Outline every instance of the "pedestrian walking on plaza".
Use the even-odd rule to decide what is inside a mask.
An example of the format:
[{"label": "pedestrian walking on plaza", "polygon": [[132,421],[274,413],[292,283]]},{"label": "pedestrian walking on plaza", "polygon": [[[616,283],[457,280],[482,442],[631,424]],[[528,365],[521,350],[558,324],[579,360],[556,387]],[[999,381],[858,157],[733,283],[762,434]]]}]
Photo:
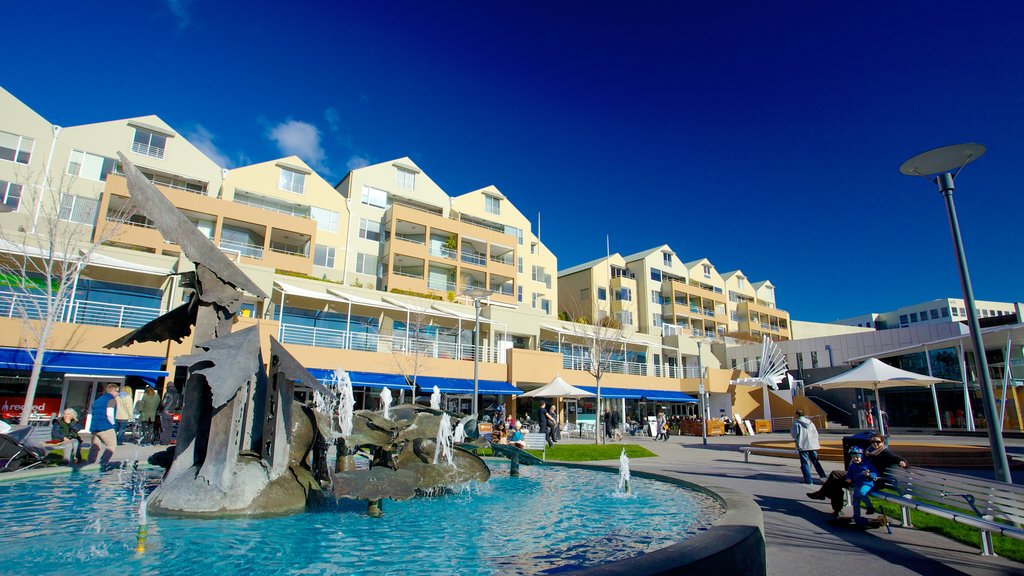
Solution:
[{"label": "pedestrian walking on plaza", "polygon": [[133,414],[134,404],[133,392],[130,386],[124,384],[116,396],[116,410],[115,421],[116,439],[119,444],[125,443],[125,433]]},{"label": "pedestrian walking on plaza", "polygon": [[804,414],[802,410],[797,410],[795,419],[791,429],[791,436],[795,439],[800,461],[800,465],[804,484],[814,484],[811,475],[810,466],[812,463],[822,483],[826,480],[826,475],[817,457],[817,452],[820,448],[818,432],[814,424]]},{"label": "pedestrian walking on plaza", "polygon": [[663,411],[659,411],[657,414],[656,424],[657,428],[657,435],[655,440],[661,440],[668,441],[667,419]]},{"label": "pedestrian walking on plaza", "polygon": [[140,445],[151,444],[155,442],[154,429],[154,423],[156,419],[157,410],[160,403],[160,399],[153,387],[147,385],[144,395],[136,404],[135,411],[141,424],[141,433]]},{"label": "pedestrian walking on plaza", "polygon": [[115,427],[116,418],[118,387],[117,383],[109,383],[106,387],[106,393],[95,400],[92,404],[90,430],[92,437],[92,444],[88,456],[88,463],[92,464],[99,460],[102,469],[107,468],[117,446]]},{"label": "pedestrian walking on plaza", "polygon": [[546,414],[547,430],[547,434],[546,438],[550,448],[560,439],[559,434],[559,426],[556,407],[553,401]]},{"label": "pedestrian walking on plaza", "polygon": [[540,407],[538,411],[538,424],[540,433],[545,435],[545,438],[547,438],[547,411],[545,402],[541,402]]}]

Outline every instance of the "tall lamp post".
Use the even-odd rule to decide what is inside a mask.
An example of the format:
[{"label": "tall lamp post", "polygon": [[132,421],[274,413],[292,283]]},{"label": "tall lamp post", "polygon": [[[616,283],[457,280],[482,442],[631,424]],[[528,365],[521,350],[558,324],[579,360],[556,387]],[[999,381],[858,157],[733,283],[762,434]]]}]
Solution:
[{"label": "tall lamp post", "polygon": [[953,199],[954,180],[962,168],[985,153],[985,147],[977,143],[964,143],[926,151],[901,164],[900,171],[903,175],[924,177],[937,184],[940,192],[945,201],[968,318],[968,326],[974,350],[976,367],[980,380],[983,408],[988,427],[988,433],[996,478],[1007,483],[1012,482],[1002,437],[1002,424],[998,420],[986,356],[981,334],[970,277]]},{"label": "tall lamp post", "polygon": [[479,417],[478,405],[479,391],[479,362],[480,344],[479,340],[480,326],[480,315],[481,301],[491,295],[492,291],[479,287],[469,287],[462,293],[473,300],[475,309],[474,350],[474,377],[472,411],[474,419]]},{"label": "tall lamp post", "polygon": [[[699,383],[698,391],[699,395],[699,404],[701,412],[701,426],[702,444],[707,445],[707,417],[705,392],[704,373],[702,362],[702,349],[703,339],[698,339],[696,342],[698,350],[698,361]],[[708,343],[712,342],[709,338]]]}]

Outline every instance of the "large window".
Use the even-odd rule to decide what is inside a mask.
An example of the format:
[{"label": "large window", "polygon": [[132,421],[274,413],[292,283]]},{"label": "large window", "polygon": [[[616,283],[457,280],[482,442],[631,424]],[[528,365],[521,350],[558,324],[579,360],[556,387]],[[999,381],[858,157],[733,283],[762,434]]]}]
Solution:
[{"label": "large window", "polygon": [[492,196],[486,195],[484,197],[485,211],[491,214],[500,215],[501,211],[500,198]]},{"label": "large window", "polygon": [[20,200],[22,195],[22,185],[11,182],[0,180],[0,202],[8,206],[13,210],[17,210],[20,204]]},{"label": "large window", "polygon": [[415,190],[415,172],[401,168],[396,167],[395,182],[398,187],[408,190]]},{"label": "large window", "polygon": [[386,191],[368,186],[363,186],[362,191],[361,203],[364,204],[381,208],[386,208],[388,205],[388,194]]},{"label": "large window", "polygon": [[607,300],[607,292],[606,288],[601,287],[597,287],[597,294],[598,300],[604,301]]},{"label": "large window", "polygon": [[541,310],[546,314],[551,314],[551,304],[550,300],[546,299],[541,299],[540,304]]},{"label": "large window", "polygon": [[624,287],[622,287],[615,291],[615,301],[632,301],[631,289]]},{"label": "large window", "polygon": [[99,204],[99,200],[82,197],[69,194],[61,194],[60,199],[60,208],[58,214],[59,219],[61,220],[90,225],[94,225]]},{"label": "large window", "polygon": [[140,129],[136,129],[132,145],[132,151],[137,153],[156,158],[162,159],[164,156],[167,138],[162,135]]},{"label": "large window", "polygon": [[357,253],[356,262],[356,272],[362,274],[377,275],[377,257],[373,255],[364,253]]},{"label": "large window", "polygon": [[373,221],[365,219],[361,219],[360,222],[359,237],[365,239],[379,242],[381,237],[381,226],[380,222]]},{"label": "large window", "polygon": [[651,280],[658,282],[662,281],[662,274],[660,270],[655,268],[651,268],[650,274]]},{"label": "large window", "polygon": [[335,258],[335,247],[316,244],[314,250],[314,265],[329,268],[334,268]]},{"label": "large window", "polygon": [[317,223],[318,230],[322,230],[330,232],[337,232],[339,223],[339,213],[322,208],[312,207],[310,209],[311,216]]},{"label": "large window", "polygon": [[34,139],[5,132],[0,132],[0,159],[14,162],[22,164],[29,164],[34,145]]},{"label": "large window", "polygon": [[121,172],[118,162],[114,159],[101,156],[78,150],[73,150],[70,156],[67,172],[67,174],[98,181],[105,181],[107,177],[112,171]]},{"label": "large window", "polygon": [[279,179],[279,189],[298,194],[304,194],[304,184],[305,174],[292,170],[281,168]]}]

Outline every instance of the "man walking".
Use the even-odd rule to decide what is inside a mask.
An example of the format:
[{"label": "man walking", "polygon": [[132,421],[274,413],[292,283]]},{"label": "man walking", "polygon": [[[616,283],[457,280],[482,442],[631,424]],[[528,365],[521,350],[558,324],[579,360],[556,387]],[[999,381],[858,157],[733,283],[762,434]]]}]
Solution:
[{"label": "man walking", "polygon": [[99,459],[101,470],[105,470],[110,465],[110,461],[117,446],[116,434],[115,430],[118,388],[118,384],[110,383],[106,385],[106,393],[95,400],[93,403],[91,412],[92,416],[90,428],[92,435],[92,445],[88,455],[88,463],[94,463]]},{"label": "man walking", "polygon": [[813,422],[808,419],[801,410],[797,410],[795,419],[791,429],[791,436],[795,439],[800,461],[800,465],[804,484],[813,484],[809,466],[813,464],[820,479],[824,482],[826,475],[817,457],[817,452],[820,448],[817,430]]},{"label": "man walking", "polygon": [[538,420],[539,432],[545,435],[545,438],[547,438],[547,421],[546,414],[547,416],[546,403],[541,401],[540,407],[538,413]]}]

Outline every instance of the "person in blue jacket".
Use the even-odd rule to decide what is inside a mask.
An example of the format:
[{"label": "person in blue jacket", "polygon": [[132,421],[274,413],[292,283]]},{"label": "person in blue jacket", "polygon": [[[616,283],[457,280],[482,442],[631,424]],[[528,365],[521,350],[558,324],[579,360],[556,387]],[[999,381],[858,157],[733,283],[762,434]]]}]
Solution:
[{"label": "person in blue jacket", "polygon": [[106,393],[95,400],[92,405],[91,414],[90,431],[92,435],[92,445],[88,455],[88,463],[94,463],[98,458],[102,469],[107,468],[117,446],[116,433],[116,409],[117,403],[116,398],[119,392],[119,386],[113,382],[106,385]]},{"label": "person in blue jacket", "polygon": [[866,524],[866,520],[860,516],[860,507],[863,502],[867,511],[874,511],[868,496],[879,476],[878,471],[868,462],[864,460],[863,450],[855,446],[849,449],[850,463],[845,477],[852,483],[852,495],[853,521],[858,524]]}]

